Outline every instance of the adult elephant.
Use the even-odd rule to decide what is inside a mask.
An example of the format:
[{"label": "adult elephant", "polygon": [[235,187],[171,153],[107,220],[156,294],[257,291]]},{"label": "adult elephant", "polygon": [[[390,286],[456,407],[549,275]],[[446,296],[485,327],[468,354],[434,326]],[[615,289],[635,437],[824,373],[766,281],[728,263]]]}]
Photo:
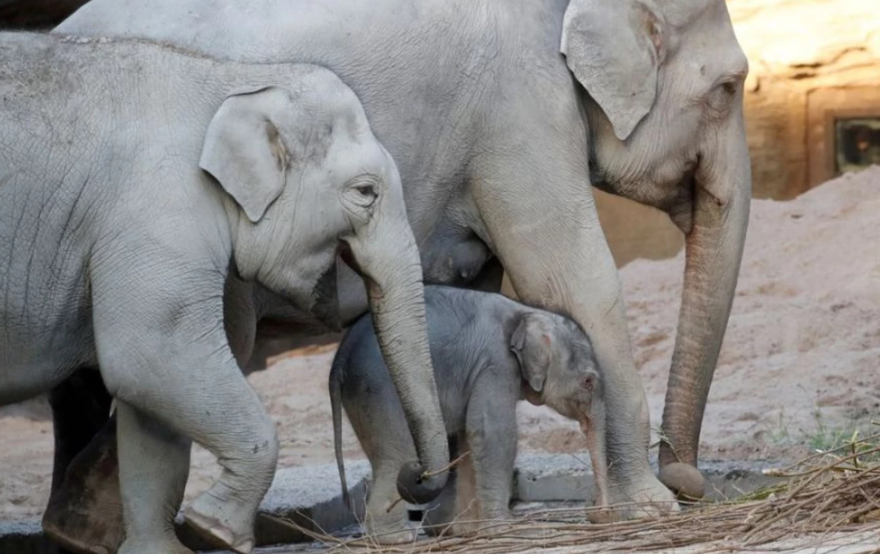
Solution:
[{"label": "adult elephant", "polygon": [[[698,439],[705,403],[732,302],[747,227],[751,181],[742,110],[742,86],[748,63],[738,44],[723,0],[687,0],[659,3],[649,0],[396,0],[312,2],[287,0],[93,0],[60,25],[55,32],[149,38],[218,57],[249,61],[294,61],[321,64],[338,73],[362,99],[372,126],[398,164],[404,183],[407,209],[422,256],[426,283],[469,282],[494,255],[500,260],[521,300],[573,316],[593,338],[597,357],[607,373],[609,493],[625,518],[642,515],[654,508],[631,502],[668,502],[672,497],[651,473],[647,457],[649,435],[647,402],[632,358],[619,277],[601,229],[589,184],[664,210],[687,237],[684,293],[663,421],[661,477],[671,488],[698,496],[703,480],[696,470]],[[342,266],[339,279],[344,324],[366,310],[364,287]]]}]

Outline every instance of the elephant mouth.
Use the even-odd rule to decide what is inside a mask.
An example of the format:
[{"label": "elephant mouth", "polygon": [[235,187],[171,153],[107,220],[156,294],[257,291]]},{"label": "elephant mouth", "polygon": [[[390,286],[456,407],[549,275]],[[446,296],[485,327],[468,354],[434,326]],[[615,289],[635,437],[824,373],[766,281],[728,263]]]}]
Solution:
[{"label": "elephant mouth", "polygon": [[323,274],[319,277],[312,291],[312,296],[315,300],[311,310],[313,316],[326,326],[335,331],[340,331],[342,327],[341,321],[337,281],[337,270],[334,256],[334,261]]},{"label": "elephant mouth", "polygon": [[340,246],[338,252],[338,258],[357,274],[361,279],[366,279],[367,277],[360,267],[356,260],[349,244],[344,242]]}]

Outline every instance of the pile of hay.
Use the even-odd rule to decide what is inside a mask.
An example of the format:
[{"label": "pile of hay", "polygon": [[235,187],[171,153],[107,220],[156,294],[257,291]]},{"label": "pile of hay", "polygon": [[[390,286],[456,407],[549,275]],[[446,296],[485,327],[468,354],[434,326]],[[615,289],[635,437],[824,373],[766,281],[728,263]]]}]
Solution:
[{"label": "pile of hay", "polygon": [[843,532],[851,533],[863,541],[866,533],[875,538],[878,549],[867,552],[880,552],[880,434],[862,438],[856,436],[835,451],[821,452],[783,470],[772,471],[774,475],[788,478],[781,484],[735,499],[714,503],[700,503],[688,506],[677,514],[660,518],[607,524],[589,524],[584,509],[563,509],[534,512],[515,520],[488,524],[477,535],[470,537],[444,537],[397,546],[378,545],[368,537],[344,540],[299,529],[333,550],[415,554],[440,553],[502,554],[550,549],[570,549],[589,546],[590,551],[615,552],[645,551],[703,545],[710,551],[720,552],[743,551],[785,539],[799,538],[805,545],[818,546]]}]

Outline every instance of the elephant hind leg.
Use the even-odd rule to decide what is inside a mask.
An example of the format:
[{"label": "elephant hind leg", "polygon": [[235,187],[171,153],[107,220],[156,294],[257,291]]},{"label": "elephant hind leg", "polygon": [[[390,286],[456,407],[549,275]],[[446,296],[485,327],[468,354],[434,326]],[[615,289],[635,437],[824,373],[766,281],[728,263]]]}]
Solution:
[{"label": "elephant hind leg", "polygon": [[402,463],[383,463],[373,464],[373,478],[369,492],[366,509],[365,530],[370,540],[380,544],[394,544],[411,543],[417,539],[417,531],[413,525],[409,523],[407,515],[407,504],[398,496],[396,483],[398,470]]},{"label": "elephant hind leg", "polygon": [[67,469],[71,463],[89,444],[92,440],[104,427],[110,418],[112,398],[104,385],[97,368],[82,368],[51,390],[48,397],[53,417],[54,447],[53,474],[51,491],[56,491],[62,486]]},{"label": "elephant hind leg", "polygon": [[[435,537],[445,536],[452,534],[452,526],[456,517],[457,484],[459,471],[454,467],[450,472],[447,482],[440,495],[425,508],[422,524],[427,535]],[[449,440],[450,459],[455,460],[461,455],[460,443],[464,438],[457,435],[450,435]]]},{"label": "elephant hind leg", "polygon": [[[456,469],[457,476],[453,510],[454,514],[453,523],[451,530],[453,535],[464,536],[479,530],[482,508],[478,495],[475,469],[473,459],[473,452],[461,461]],[[471,443],[466,439],[462,441],[462,451],[471,451]]]},{"label": "elephant hind leg", "polygon": [[[112,398],[106,389],[97,370],[83,368],[49,392],[49,402],[52,409],[55,447],[51,496],[42,522],[44,533],[54,542],[78,553],[99,554],[116,552],[124,536],[116,447],[116,421],[109,416]],[[68,550],[61,550],[59,554],[67,554]]]},{"label": "elephant hind leg", "polygon": [[116,438],[116,421],[113,417],[94,437],[90,443],[71,461],[60,486],[53,491],[42,521],[44,533],[52,540],[65,548],[79,553],[96,554],[108,554],[116,552],[124,537],[124,531],[118,473]]}]

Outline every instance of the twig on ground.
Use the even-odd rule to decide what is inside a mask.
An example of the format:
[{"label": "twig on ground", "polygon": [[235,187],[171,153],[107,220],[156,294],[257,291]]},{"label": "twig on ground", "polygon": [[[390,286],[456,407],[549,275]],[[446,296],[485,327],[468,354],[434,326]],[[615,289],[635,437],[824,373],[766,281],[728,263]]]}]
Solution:
[{"label": "twig on ground", "polygon": [[[298,528],[306,535],[335,549],[343,548],[355,552],[378,552],[400,554],[432,554],[449,553],[496,554],[535,551],[546,548],[592,546],[591,550],[606,552],[639,552],[704,544],[707,552],[726,552],[747,551],[783,539],[799,539],[811,547],[825,544],[838,532],[877,533],[880,541],[880,470],[878,434],[860,439],[856,436],[844,446],[806,459],[772,475],[783,477],[787,480],[742,498],[713,503],[699,503],[668,516],[604,524],[589,524],[585,515],[598,508],[545,509],[506,521],[466,522],[479,530],[468,536],[450,536],[443,534],[436,538],[400,545],[379,545],[375,536],[345,540]],[[640,507],[637,503],[617,507]]]}]

